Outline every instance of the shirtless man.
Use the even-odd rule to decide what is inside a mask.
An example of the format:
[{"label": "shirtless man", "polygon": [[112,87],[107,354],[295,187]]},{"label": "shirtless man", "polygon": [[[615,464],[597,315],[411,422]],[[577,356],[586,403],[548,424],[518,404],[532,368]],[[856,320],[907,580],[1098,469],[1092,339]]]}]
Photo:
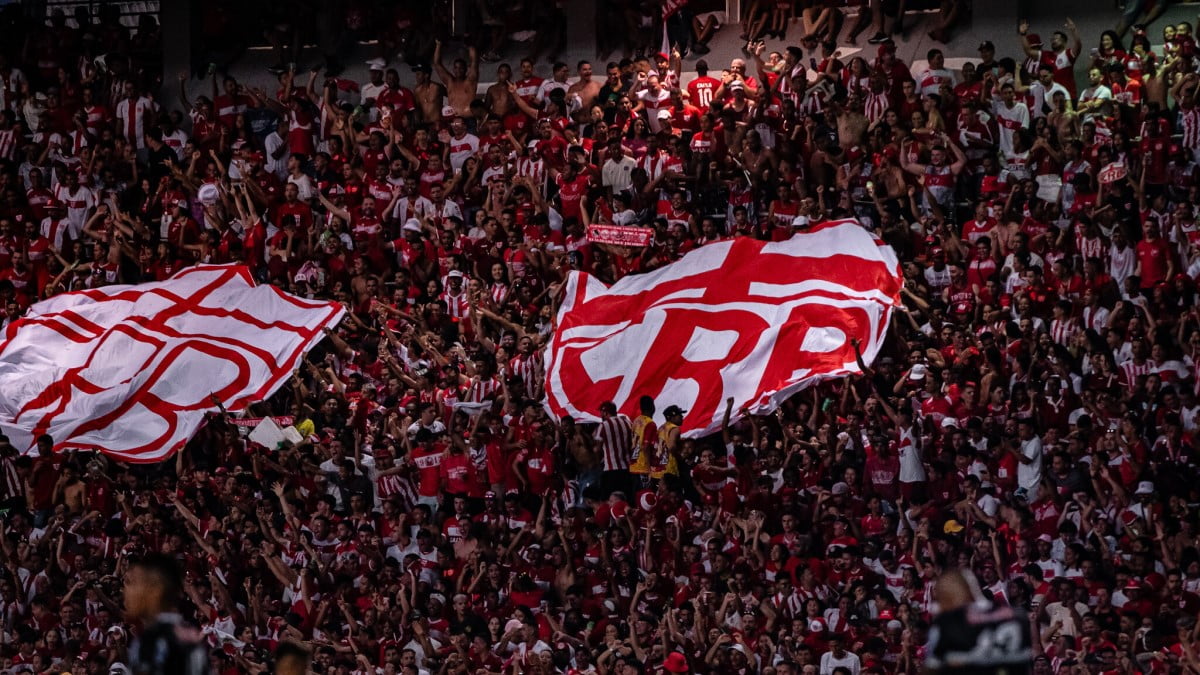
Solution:
[{"label": "shirtless man", "polygon": [[445,88],[439,83],[433,82],[430,76],[432,68],[424,63],[413,66],[415,81],[414,90],[417,106],[417,112],[419,120],[427,123],[440,121],[444,98],[446,94]]},{"label": "shirtless man", "polygon": [[837,120],[839,142],[845,150],[857,144],[859,139],[863,138],[869,126],[869,121],[862,113],[862,103],[861,98],[857,93],[851,92],[847,97],[845,107],[840,110]]},{"label": "shirtless man", "polygon": [[515,107],[513,96],[508,86],[512,76],[512,69],[507,63],[503,63],[498,66],[496,71],[497,81],[487,89],[485,96],[485,102],[490,112],[495,116],[503,120]]},{"label": "shirtless man", "polygon": [[567,96],[568,100],[577,95],[580,100],[580,109],[586,111],[590,109],[598,94],[601,87],[600,83],[592,79],[593,70],[592,65],[589,61],[580,61],[577,67],[579,79],[567,89]]},{"label": "shirtless man", "polygon": [[455,109],[456,114],[465,117],[470,115],[470,102],[475,99],[479,80],[479,64],[478,53],[474,46],[469,47],[469,63],[461,58],[453,62],[453,72],[446,70],[442,62],[442,44],[439,39],[435,44],[433,61],[439,77],[445,85],[448,104]]}]

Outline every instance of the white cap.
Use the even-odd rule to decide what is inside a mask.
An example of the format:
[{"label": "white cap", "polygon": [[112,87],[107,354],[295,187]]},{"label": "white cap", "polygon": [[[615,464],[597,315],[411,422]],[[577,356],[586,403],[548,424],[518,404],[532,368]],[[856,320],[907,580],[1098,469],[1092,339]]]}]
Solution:
[{"label": "white cap", "polygon": [[1150,481],[1140,481],[1134,495],[1153,494],[1154,492],[1154,484]]},{"label": "white cap", "polygon": [[219,190],[216,184],[209,183],[205,183],[198,188],[197,196],[200,202],[207,206],[215,205],[220,198]]},{"label": "white cap", "polygon": [[925,364],[917,363],[911,369],[909,375],[909,379],[916,380],[921,380],[925,379],[928,369],[928,368]]},{"label": "white cap", "polygon": [[456,278],[461,279],[465,277],[462,272],[458,270],[451,270],[447,275],[447,279]]},{"label": "white cap", "polygon": [[957,419],[946,415],[943,419],[941,424],[942,428],[957,428],[958,424]]},{"label": "white cap", "polygon": [[841,495],[849,493],[849,487],[847,483],[843,482],[837,482],[832,487],[830,492],[834,495]]},{"label": "white cap", "polygon": [[402,228],[403,231],[409,231],[420,232],[422,231],[420,221],[414,218],[409,218],[405,223]]},{"label": "white cap", "polygon": [[457,113],[456,109],[452,106],[447,105],[443,107],[441,113],[442,117],[446,118],[451,117],[456,117]]},{"label": "white cap", "polygon": [[805,227],[809,225],[811,221],[809,217],[804,215],[799,215],[794,217],[792,221],[792,226],[797,228],[801,227]]},{"label": "white cap", "polygon": [[659,120],[670,119],[672,114],[669,109],[663,108],[664,109],[659,109],[657,113],[657,117]]}]

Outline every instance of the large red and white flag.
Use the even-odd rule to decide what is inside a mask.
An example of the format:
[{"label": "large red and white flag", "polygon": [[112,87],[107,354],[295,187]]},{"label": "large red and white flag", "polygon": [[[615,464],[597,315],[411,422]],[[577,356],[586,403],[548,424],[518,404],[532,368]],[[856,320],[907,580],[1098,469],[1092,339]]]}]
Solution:
[{"label": "large red and white flag", "polygon": [[734,398],[736,412],[744,407],[754,414],[769,413],[792,394],[820,380],[859,373],[850,339],[858,338],[865,362],[873,361],[883,341],[892,308],[899,303],[902,274],[894,251],[853,220],[827,222],[779,243],[740,238],[700,247],[672,264],[647,274],[628,276],[609,287],[587,274],[573,271],[565,283],[563,302],[558,312],[556,330],[546,354],[546,406],[552,415],[595,421],[600,404],[611,399],[625,415],[637,415],[640,396],[653,396],[660,412],[671,404],[685,409],[683,435],[695,438],[719,429],[727,398]]},{"label": "large red and white flag", "polygon": [[206,265],[185,269],[164,282],[106,287],[63,294],[34,305],[23,318],[9,325],[0,348],[0,428],[21,451],[29,451],[42,433],[52,436],[55,450],[92,448],[128,462],[155,462],[166,458],[182,447],[201,425],[206,412],[216,409],[213,395],[231,412],[269,397],[288,379],[304,353],[323,338],[322,329],[336,325],[346,310],[338,303],[309,301],[289,295],[272,286],[256,286],[247,267]]}]

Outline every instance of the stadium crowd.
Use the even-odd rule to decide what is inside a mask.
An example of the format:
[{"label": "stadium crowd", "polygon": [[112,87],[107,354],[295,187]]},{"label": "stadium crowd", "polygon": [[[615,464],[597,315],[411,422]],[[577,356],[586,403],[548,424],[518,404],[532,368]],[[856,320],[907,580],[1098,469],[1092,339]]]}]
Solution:
[{"label": "stadium crowd", "polygon": [[[278,394],[243,417],[215,413],[182,453],[160,466],[127,465],[87,452],[22,454],[0,439],[4,515],[0,522],[0,673],[143,673],[129,651],[142,628],[126,611],[131,566],[148,554],[166,554],[185,570],[179,612],[203,636],[213,673],[269,673],[280,644],[308,650],[314,673],[560,674],[725,673],[764,675],[918,673],[936,606],[930,584],[944,569],[970,569],[993,602],[1028,612],[1036,673],[1200,673],[1200,477],[1197,470],[1200,238],[1200,53],[1190,23],[1081,36],[1073,23],[1001,29],[958,71],[935,49],[917,67],[896,58],[894,2],[871,2],[869,48],[845,59],[841,24],[815,3],[753,3],[744,23],[745,55],[727,64],[696,60],[715,25],[672,4],[650,16],[681,36],[671,53],[635,52],[612,62],[499,61],[512,20],[538,21],[545,50],[554,50],[557,14],[521,19],[532,4],[479,2],[481,27],[465,44],[437,31],[381,34],[367,81],[342,79],[339,41],[390,23],[350,18],[365,3],[346,3],[347,30],[325,42],[323,69],[306,70],[285,17],[264,33],[279,50],[278,89],[253,89],[204,65],[161,88],[159,31],[151,18],[129,30],[110,15],[57,17],[0,48],[0,292],[6,328],[36,300],[79,288],[164,279],[189,264],[237,262],[292,294],[343,301],[350,312]],[[680,439],[681,410],[669,401],[642,400],[638,417],[600,408],[601,423],[549,418],[543,408],[543,357],[564,275],[582,269],[608,282],[668,264],[690,250],[731,237],[783,238],[826,219],[855,217],[893,246],[907,283],[883,352],[864,374],[801,392],[770,417],[744,417],[710,438]],[[652,245],[628,249],[589,241],[584,228],[595,222],[652,228]],[[265,449],[244,434],[266,415],[296,427],[304,441]],[[783,25],[794,44],[774,52],[759,41]]]}]

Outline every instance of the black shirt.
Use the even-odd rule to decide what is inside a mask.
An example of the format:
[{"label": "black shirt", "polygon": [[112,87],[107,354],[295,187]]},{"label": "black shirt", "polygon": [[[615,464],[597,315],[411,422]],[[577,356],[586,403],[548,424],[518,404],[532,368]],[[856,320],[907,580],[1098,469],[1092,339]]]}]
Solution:
[{"label": "black shirt", "polygon": [[183,622],[179,614],[163,613],[133,641],[129,651],[129,667],[134,675],[202,675],[210,672],[208,650],[198,629]]},{"label": "black shirt", "polygon": [[1029,673],[1033,656],[1032,652],[1029,622],[1024,612],[1008,607],[997,607],[990,609],[964,607],[954,610],[940,613],[934,620],[929,632],[926,667],[930,672],[957,675],[987,675],[1024,675]]}]

